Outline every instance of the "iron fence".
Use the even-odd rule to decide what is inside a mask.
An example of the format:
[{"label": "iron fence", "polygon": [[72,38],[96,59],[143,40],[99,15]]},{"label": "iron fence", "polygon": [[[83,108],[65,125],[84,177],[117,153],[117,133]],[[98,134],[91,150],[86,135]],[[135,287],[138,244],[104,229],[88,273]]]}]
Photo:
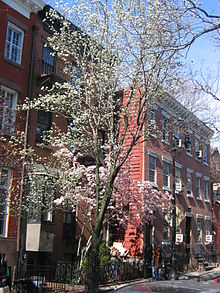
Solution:
[{"label": "iron fence", "polygon": [[79,277],[79,273],[77,269],[77,265],[74,263],[66,263],[62,262],[57,264],[56,266],[45,266],[27,265],[27,268],[21,272],[16,272],[16,274],[13,289],[13,293],[38,293],[55,292],[60,293],[67,292],[71,292],[71,285],[76,284]]}]

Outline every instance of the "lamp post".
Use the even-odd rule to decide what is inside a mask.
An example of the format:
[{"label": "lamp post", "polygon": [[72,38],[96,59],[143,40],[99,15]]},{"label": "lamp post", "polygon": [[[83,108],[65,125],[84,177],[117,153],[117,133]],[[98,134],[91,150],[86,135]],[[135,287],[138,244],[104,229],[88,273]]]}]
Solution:
[{"label": "lamp post", "polygon": [[[170,274],[171,279],[176,280],[178,277],[176,267],[176,245],[175,247],[176,239],[176,179],[175,164],[176,160],[177,142],[178,137],[177,139],[174,134],[173,137],[172,151],[171,149],[172,155],[172,167],[173,165],[172,172],[173,181],[172,190],[173,195],[172,202],[172,234],[171,253],[171,276]],[[184,145],[186,149],[188,149],[191,143],[190,138],[188,135],[186,135],[184,141]]]},{"label": "lamp post", "polygon": [[173,140],[172,151],[171,149],[172,155],[172,167],[173,165],[172,172],[172,177],[173,181],[172,190],[173,195],[172,200],[172,234],[171,253],[171,279],[177,279],[176,268],[176,251],[175,247],[176,237],[176,193],[175,195],[176,185],[175,163],[176,157],[176,139],[174,134]]}]

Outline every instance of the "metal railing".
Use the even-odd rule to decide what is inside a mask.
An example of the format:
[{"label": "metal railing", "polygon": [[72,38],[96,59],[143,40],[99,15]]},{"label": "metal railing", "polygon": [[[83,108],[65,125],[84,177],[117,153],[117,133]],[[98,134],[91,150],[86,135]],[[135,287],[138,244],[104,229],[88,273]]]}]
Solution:
[{"label": "metal railing", "polygon": [[47,266],[27,265],[27,268],[21,272],[17,272],[15,277],[13,289],[13,293],[38,293],[55,292],[60,293],[67,292],[71,292],[71,285],[75,284],[79,278],[79,274],[77,270],[77,267],[75,263],[69,263],[61,262],[54,266]]}]

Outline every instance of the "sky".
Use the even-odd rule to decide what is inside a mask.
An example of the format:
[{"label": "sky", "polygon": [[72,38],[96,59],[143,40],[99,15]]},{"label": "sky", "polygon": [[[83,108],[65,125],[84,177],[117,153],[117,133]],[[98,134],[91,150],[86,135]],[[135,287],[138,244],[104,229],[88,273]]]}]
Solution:
[{"label": "sky", "polygon": [[[198,72],[199,75],[201,70],[204,76],[209,72],[211,72],[212,76],[217,78],[216,79],[220,82],[220,47],[217,47],[217,43],[213,41],[211,33],[201,37],[194,42],[189,51],[187,55],[186,60],[191,67],[194,72]],[[203,0],[201,7],[205,9],[210,14],[220,15],[220,0]],[[211,98],[207,96],[210,102],[210,106],[211,106],[216,115],[218,120],[216,124],[220,130],[220,101],[215,101]],[[212,146],[220,148],[220,135],[217,140],[212,140]],[[220,98],[220,87],[217,94]]]},{"label": "sky", "polygon": [[[199,76],[201,70],[204,76],[210,72],[211,72],[212,76],[217,78],[218,81],[220,77],[220,45],[218,48],[216,42],[214,42],[211,34],[207,34],[199,38],[193,43],[188,52],[185,60],[191,68],[193,72],[197,72]],[[201,8],[205,9],[209,14],[214,14],[220,15],[220,0],[201,0],[202,3]],[[220,102],[215,101],[211,98],[207,96],[210,101],[210,105],[215,112],[215,113],[219,113],[218,117],[217,125],[220,130]],[[213,147],[217,146],[220,151],[220,135],[218,140],[212,141],[212,145]],[[55,0],[46,0],[46,2],[55,8]],[[70,3],[75,0],[65,0]],[[220,88],[217,95],[220,97]]]}]

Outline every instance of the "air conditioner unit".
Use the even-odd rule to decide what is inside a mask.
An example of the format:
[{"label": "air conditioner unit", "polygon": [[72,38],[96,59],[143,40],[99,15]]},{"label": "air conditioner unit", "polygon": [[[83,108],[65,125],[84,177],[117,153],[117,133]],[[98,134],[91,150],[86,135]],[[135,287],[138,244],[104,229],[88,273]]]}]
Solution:
[{"label": "air conditioner unit", "polygon": [[203,157],[203,153],[202,150],[200,150],[196,152],[196,157],[198,158],[202,158]]},{"label": "air conditioner unit", "polygon": [[181,192],[182,190],[182,185],[181,180],[180,182],[176,182],[175,184],[176,190],[175,188],[176,192]]},{"label": "air conditioner unit", "polygon": [[206,235],[206,242],[210,243],[213,242],[213,235]]},{"label": "air conditioner unit", "polygon": [[176,147],[181,148],[182,146],[182,140],[180,139],[176,139]]},{"label": "air conditioner unit", "polygon": [[176,234],[176,243],[182,243],[183,241],[183,234]]}]

